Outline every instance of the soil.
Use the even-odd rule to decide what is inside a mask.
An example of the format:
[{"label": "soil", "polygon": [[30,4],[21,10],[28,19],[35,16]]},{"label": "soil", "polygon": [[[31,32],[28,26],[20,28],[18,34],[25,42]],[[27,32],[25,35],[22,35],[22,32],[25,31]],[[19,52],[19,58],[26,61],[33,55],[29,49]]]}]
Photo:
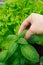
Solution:
[{"label": "soil", "polygon": [[[34,46],[38,52],[41,58],[42,55],[43,57],[43,46],[42,46],[35,44]],[[35,65],[40,65],[40,63],[36,63]]]}]

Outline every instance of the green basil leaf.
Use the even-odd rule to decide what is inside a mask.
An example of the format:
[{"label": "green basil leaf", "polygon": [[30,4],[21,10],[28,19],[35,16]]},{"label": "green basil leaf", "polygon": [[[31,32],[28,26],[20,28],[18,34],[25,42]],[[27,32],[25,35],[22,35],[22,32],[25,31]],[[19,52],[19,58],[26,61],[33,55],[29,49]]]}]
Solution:
[{"label": "green basil leaf", "polygon": [[0,62],[0,65],[7,65],[4,63]]},{"label": "green basil leaf", "polygon": [[22,55],[27,59],[33,63],[35,63],[39,62],[39,55],[35,48],[31,45],[29,44],[25,45],[22,45],[21,48]]},{"label": "green basil leaf", "polygon": [[28,30],[24,30],[19,36],[21,38],[23,38],[25,35],[27,31]]},{"label": "green basil leaf", "polygon": [[13,53],[17,50],[18,44],[15,42],[14,42],[11,44],[10,45],[8,49],[9,54],[8,55],[9,57],[13,55]]},{"label": "green basil leaf", "polygon": [[8,51],[9,50],[3,50],[1,51],[0,52],[0,62],[5,62],[7,57]]},{"label": "green basil leaf", "polygon": [[28,43],[24,38],[20,38],[18,41],[19,44],[28,44]]}]

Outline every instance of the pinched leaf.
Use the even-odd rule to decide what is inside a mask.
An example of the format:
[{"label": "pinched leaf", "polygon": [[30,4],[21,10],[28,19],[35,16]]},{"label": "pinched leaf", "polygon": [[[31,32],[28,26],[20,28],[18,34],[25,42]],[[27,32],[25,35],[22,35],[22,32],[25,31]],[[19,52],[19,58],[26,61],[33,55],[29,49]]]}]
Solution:
[{"label": "pinched leaf", "polygon": [[24,38],[20,38],[18,41],[19,44],[28,44],[28,43]]},{"label": "pinched leaf", "polygon": [[19,33],[19,37],[22,38],[24,37],[27,31],[28,30],[24,30],[20,35]]}]

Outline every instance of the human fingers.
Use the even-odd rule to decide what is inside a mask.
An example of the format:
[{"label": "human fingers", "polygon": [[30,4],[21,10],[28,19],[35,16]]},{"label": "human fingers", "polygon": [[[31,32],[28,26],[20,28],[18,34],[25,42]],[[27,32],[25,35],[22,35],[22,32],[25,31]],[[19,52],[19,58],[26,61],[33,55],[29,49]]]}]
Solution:
[{"label": "human fingers", "polygon": [[25,19],[23,23],[22,23],[18,33],[19,35],[25,28],[26,30],[27,25],[28,27],[31,22],[30,21],[31,17],[29,15],[29,17]]}]

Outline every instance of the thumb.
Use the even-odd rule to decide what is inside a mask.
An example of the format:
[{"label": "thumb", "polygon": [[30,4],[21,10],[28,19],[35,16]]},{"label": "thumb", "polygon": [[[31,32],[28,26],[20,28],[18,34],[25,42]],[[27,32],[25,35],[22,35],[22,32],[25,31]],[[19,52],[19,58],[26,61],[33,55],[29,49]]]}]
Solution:
[{"label": "thumb", "polygon": [[23,38],[27,39],[31,37],[34,33],[33,32],[31,27],[26,33],[25,37]]}]

